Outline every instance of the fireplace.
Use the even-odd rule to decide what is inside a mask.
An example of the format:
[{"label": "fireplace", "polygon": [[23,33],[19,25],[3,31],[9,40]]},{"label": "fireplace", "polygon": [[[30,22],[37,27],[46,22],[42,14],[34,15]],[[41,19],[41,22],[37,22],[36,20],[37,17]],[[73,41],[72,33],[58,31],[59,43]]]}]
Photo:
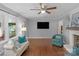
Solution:
[{"label": "fireplace", "polygon": [[65,49],[70,53],[74,52],[73,51],[74,46],[75,47],[79,47],[79,28],[67,28],[67,33],[68,37],[67,35],[68,39],[67,37],[68,43],[64,45]]},{"label": "fireplace", "polygon": [[79,35],[74,35],[74,47],[79,47]]}]

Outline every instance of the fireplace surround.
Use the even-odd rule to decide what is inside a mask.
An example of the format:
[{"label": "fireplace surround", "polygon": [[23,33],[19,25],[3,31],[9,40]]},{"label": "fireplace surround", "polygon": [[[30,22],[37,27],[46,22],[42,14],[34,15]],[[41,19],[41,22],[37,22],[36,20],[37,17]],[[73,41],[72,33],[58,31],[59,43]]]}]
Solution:
[{"label": "fireplace surround", "polygon": [[65,44],[64,46],[66,50],[70,53],[74,52],[73,51],[74,46],[75,47],[79,47],[79,28],[75,28],[69,27],[71,28],[67,28],[68,33],[66,34],[70,35],[68,37],[69,44]]}]

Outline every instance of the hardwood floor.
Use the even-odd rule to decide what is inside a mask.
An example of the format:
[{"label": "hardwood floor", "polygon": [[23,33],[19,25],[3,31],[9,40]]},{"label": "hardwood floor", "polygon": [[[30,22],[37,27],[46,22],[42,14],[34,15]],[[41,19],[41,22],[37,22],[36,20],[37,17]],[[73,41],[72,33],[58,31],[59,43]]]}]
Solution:
[{"label": "hardwood floor", "polygon": [[62,48],[54,46],[51,45],[51,39],[29,39],[30,44],[28,49],[21,55],[24,56],[63,56],[65,51],[65,50],[62,46]]}]

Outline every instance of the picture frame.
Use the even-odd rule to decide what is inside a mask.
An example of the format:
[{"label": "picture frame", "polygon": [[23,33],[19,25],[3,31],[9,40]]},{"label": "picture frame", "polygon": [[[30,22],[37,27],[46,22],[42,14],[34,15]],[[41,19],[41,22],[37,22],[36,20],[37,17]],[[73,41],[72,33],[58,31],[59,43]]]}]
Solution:
[{"label": "picture frame", "polygon": [[16,23],[8,23],[9,29],[9,37],[11,38],[15,36],[16,36]]},{"label": "picture frame", "polygon": [[76,13],[72,15],[71,26],[74,27],[79,27],[79,13]]},{"label": "picture frame", "polygon": [[70,12],[70,18],[69,27],[79,27],[79,8],[76,9]]}]

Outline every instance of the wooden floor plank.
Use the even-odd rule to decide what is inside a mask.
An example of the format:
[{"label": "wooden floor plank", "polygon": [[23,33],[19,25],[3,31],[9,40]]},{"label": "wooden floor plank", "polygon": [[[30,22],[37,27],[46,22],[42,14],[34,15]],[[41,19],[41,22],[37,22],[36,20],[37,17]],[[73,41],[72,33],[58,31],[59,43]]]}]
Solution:
[{"label": "wooden floor plank", "polygon": [[21,55],[24,56],[63,56],[65,51],[65,50],[62,46],[62,48],[54,46],[51,45],[51,39],[29,39],[30,44],[28,49]]}]

